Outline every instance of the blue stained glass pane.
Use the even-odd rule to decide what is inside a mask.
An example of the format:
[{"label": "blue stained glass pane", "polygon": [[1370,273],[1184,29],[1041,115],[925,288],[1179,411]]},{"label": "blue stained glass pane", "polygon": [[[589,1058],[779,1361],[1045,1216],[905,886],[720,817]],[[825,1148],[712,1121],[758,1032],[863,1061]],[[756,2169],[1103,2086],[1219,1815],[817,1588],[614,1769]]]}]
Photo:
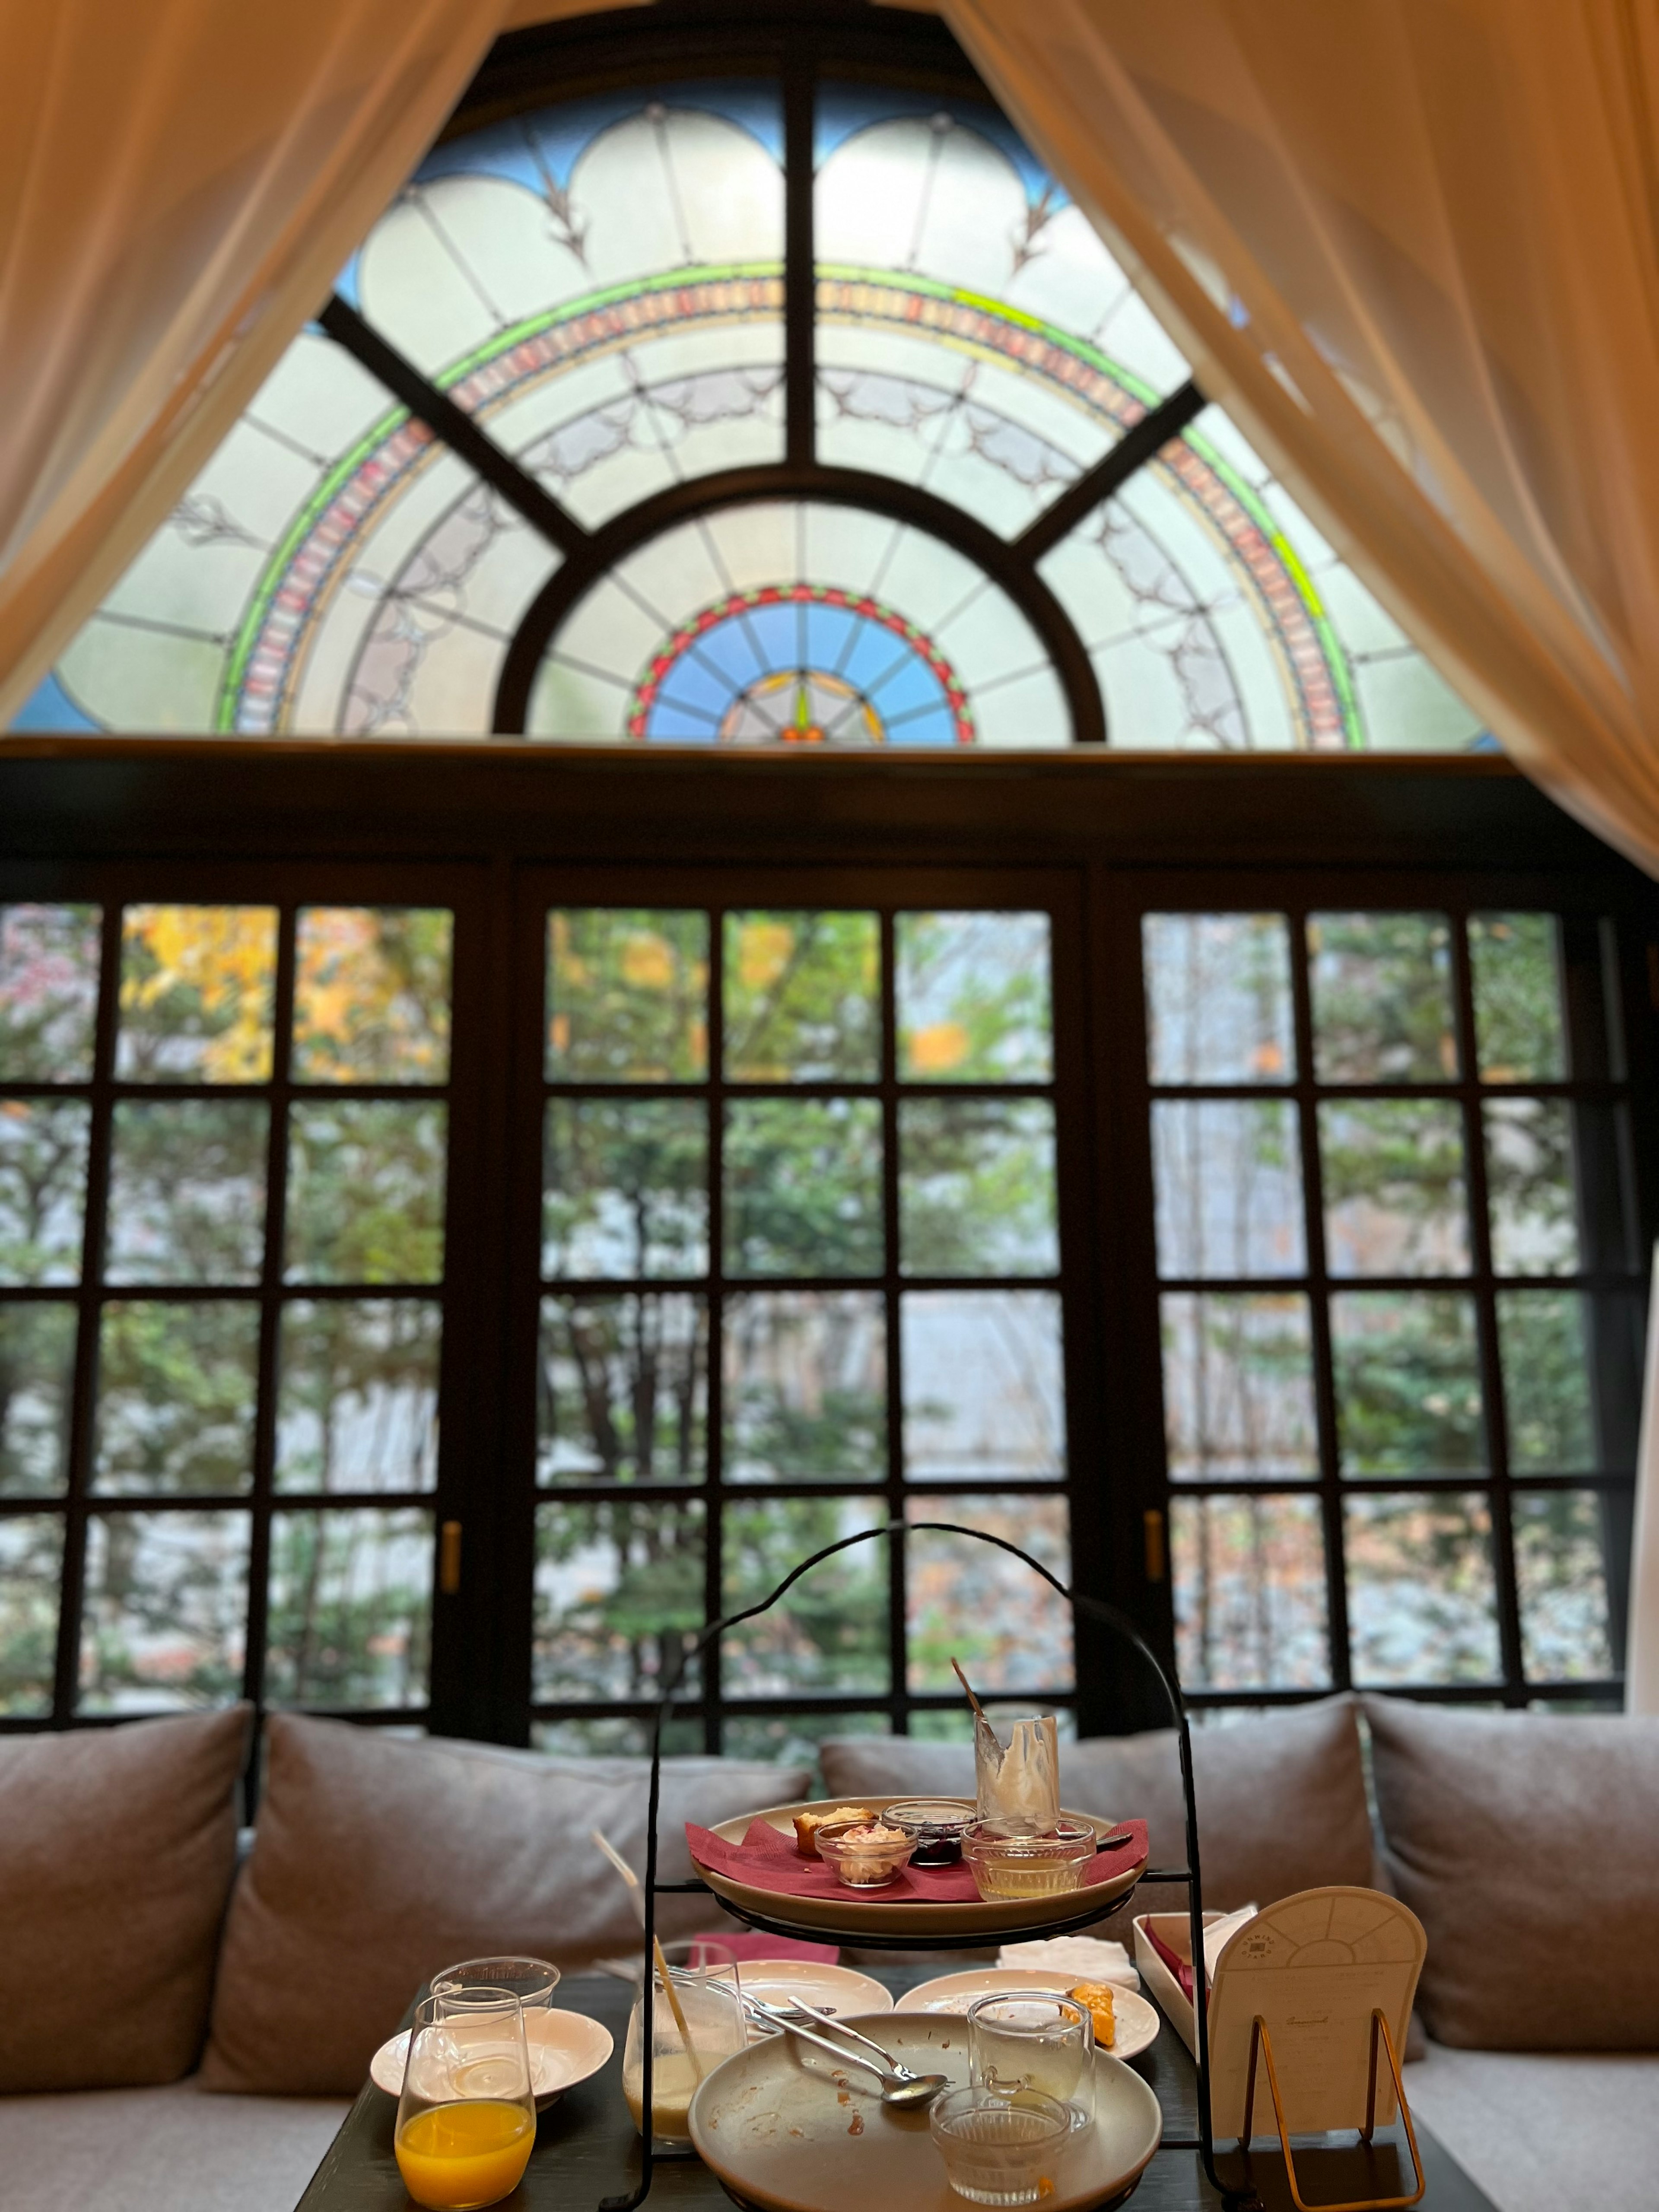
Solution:
[{"label": "blue stained glass pane", "polygon": [[[765,672],[769,664],[760,647],[751,623],[733,621],[704,633],[687,653],[684,665],[688,672],[696,670],[712,684],[724,684],[728,697],[732,689],[741,689]],[[683,696],[690,696],[684,683],[674,687]]]},{"label": "blue stained glass pane", "polygon": [[665,699],[659,703],[652,727],[651,736],[659,741],[674,743],[712,743],[716,736],[717,726],[714,720],[706,712],[680,707]]}]

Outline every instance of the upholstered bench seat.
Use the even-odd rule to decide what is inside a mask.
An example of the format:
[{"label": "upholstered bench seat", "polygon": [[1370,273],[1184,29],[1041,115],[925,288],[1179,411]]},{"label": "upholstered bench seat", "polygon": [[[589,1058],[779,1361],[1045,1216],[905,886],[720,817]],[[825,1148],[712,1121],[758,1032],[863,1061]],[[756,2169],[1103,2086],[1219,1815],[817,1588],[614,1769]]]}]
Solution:
[{"label": "upholstered bench seat", "polygon": [[347,2100],[218,2095],[204,2093],[193,2075],[167,2086],[0,2097],[0,2194],[6,2212],[292,2212],[349,2108]]},{"label": "upholstered bench seat", "polygon": [[1650,2212],[1659,2197],[1654,2160],[1659,2143],[1659,2054],[1612,2052],[1536,2053],[1453,2049],[1431,2043],[1425,2057],[1405,2070],[1406,2090],[1414,2111],[1501,2212]]}]

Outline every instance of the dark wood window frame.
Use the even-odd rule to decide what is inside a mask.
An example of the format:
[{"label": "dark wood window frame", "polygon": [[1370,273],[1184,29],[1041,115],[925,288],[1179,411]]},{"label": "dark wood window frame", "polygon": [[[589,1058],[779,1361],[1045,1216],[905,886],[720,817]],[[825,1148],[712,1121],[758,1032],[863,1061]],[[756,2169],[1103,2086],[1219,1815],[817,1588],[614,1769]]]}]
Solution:
[{"label": "dark wood window frame", "polygon": [[[535,1211],[508,1147],[541,1023],[539,967],[513,950],[538,929],[549,886],[607,870],[611,883],[696,882],[700,898],[765,879],[792,903],[879,878],[884,900],[909,903],[908,882],[996,883],[1028,870],[1055,884],[1077,913],[1071,1020],[1082,1065],[1064,1078],[1074,1158],[1062,1249],[1080,1324],[1066,1347],[1075,1570],[1085,1585],[1121,1602],[1171,1650],[1169,1583],[1148,1578],[1144,1514],[1166,1510],[1138,918],[1152,908],[1542,906],[1611,924],[1632,1102],[1629,1170],[1638,1253],[1659,1224],[1655,1010],[1648,977],[1659,941],[1659,895],[1650,882],[1572,823],[1501,761],[1200,760],[1098,755],[953,760],[713,757],[507,745],[417,747],[14,740],[0,750],[0,900],[234,899],[447,904],[456,910],[455,1124],[452,1145],[439,1511],[465,1528],[460,1589],[437,1598],[430,1725],[434,1730],[521,1742],[529,1733],[526,1522],[532,1475],[526,1433]],[[1078,1655],[1079,1722],[1086,1733],[1150,1719],[1085,1637]],[[1520,1684],[1485,1694],[1527,1701]]]}]

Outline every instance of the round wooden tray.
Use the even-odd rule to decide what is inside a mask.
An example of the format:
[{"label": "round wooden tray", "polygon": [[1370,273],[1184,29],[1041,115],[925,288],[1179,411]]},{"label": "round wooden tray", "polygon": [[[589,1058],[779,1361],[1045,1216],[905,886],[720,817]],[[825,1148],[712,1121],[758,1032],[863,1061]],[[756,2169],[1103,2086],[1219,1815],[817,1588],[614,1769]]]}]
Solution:
[{"label": "round wooden tray", "polygon": [[[1074,1927],[1102,1916],[1110,1903],[1133,1887],[1145,1869],[1142,1861],[1085,1888],[1023,1900],[881,1903],[860,1901],[855,1896],[810,1897],[744,1884],[696,1860],[696,1873],[710,1889],[744,1917],[769,1926],[808,1933],[826,1931],[845,1937],[951,1939],[967,1948],[1058,1925]],[[829,1798],[775,1806],[714,1824],[709,1832],[733,1845],[740,1844],[753,1820],[763,1819],[793,1840],[793,1815],[803,1811],[828,1812],[847,1800]],[[1064,1819],[1092,1826],[1100,1837],[1121,1824],[1065,1808]],[[874,1814],[905,1799],[906,1792],[858,1799]]]}]

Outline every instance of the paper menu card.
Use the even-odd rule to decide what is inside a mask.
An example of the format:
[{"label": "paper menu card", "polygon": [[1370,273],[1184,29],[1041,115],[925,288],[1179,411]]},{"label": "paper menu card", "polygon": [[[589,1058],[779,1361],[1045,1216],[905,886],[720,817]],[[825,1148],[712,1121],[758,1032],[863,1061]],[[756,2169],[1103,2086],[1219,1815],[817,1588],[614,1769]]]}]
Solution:
[{"label": "paper menu card", "polygon": [[[1423,1926],[1406,1906],[1377,1891],[1335,1886],[1303,1892],[1264,1908],[1239,1929],[1216,1962],[1208,2014],[1212,2123],[1218,2138],[1242,2136],[1253,2020],[1262,2017],[1271,2042],[1287,2125],[1292,2135],[1361,2128],[1366,2118],[1373,2008],[1382,2010],[1401,2063],[1412,2004],[1426,1946]],[[1393,2081],[1378,2037],[1376,2124],[1390,2124],[1397,2114]],[[1265,2060],[1259,2060],[1254,2127],[1258,2136],[1276,2127]]]}]

